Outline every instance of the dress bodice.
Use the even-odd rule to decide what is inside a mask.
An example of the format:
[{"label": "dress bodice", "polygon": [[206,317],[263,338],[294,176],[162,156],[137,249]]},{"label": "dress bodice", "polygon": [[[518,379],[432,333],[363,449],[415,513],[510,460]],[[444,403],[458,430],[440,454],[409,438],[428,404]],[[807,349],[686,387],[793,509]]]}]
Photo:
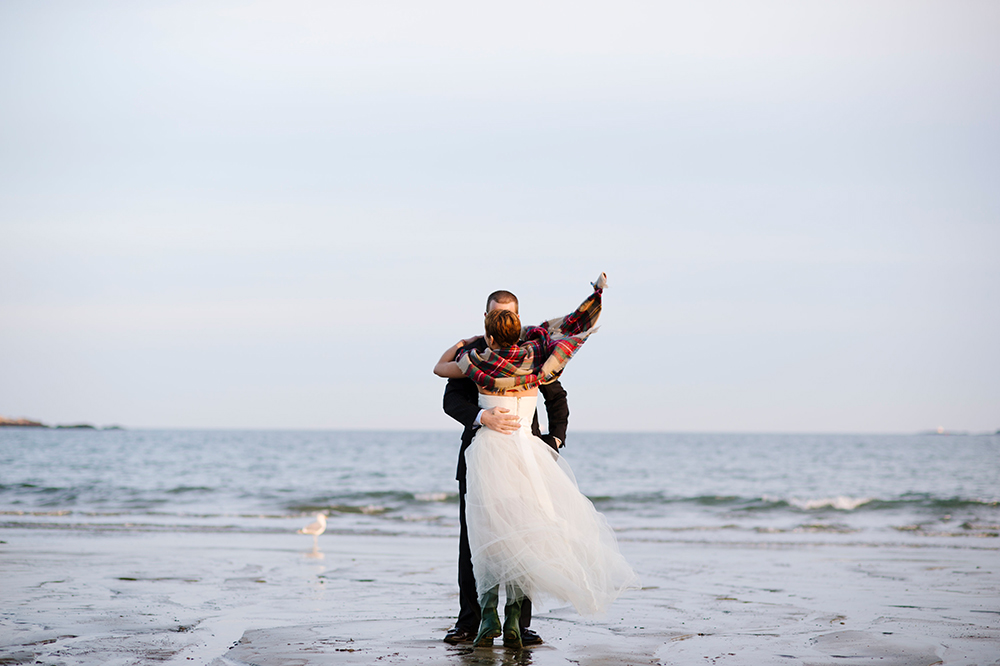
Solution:
[{"label": "dress bodice", "polygon": [[537,402],[537,395],[525,396],[497,395],[480,393],[479,398],[479,406],[484,409],[489,409],[495,407],[501,407],[509,409],[511,414],[517,414],[521,421],[521,427],[530,430],[535,413]]}]

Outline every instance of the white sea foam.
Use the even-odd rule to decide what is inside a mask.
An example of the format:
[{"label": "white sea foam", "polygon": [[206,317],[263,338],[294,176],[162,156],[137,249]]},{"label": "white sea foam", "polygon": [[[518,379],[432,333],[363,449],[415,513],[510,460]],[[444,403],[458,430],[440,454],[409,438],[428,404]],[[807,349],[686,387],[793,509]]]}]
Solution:
[{"label": "white sea foam", "polygon": [[449,498],[449,493],[443,492],[433,492],[431,493],[419,493],[414,495],[414,498],[419,501],[428,502],[438,502],[445,501]]},{"label": "white sea foam", "polygon": [[846,496],[835,496],[837,497],[816,499],[803,500],[795,498],[789,500],[789,504],[798,508],[805,510],[813,510],[827,508],[831,508],[839,510],[850,511],[855,509],[872,501],[875,498],[857,498]]}]

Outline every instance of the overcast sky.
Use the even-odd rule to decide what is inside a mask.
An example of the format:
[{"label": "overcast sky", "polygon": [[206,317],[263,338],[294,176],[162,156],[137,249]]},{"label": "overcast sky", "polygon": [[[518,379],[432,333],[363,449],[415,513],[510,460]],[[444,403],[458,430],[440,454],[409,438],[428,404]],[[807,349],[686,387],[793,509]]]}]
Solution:
[{"label": "overcast sky", "polygon": [[1000,2],[469,3],[465,2],[6,2],[0,3],[0,414],[44,420],[156,427],[456,429],[440,409],[444,384],[430,370],[446,346],[481,331],[485,295],[500,287],[517,292],[526,324],[566,313],[579,303],[600,271],[610,275],[601,327],[564,372],[575,430],[909,432],[935,428],[981,431],[1000,429]]}]

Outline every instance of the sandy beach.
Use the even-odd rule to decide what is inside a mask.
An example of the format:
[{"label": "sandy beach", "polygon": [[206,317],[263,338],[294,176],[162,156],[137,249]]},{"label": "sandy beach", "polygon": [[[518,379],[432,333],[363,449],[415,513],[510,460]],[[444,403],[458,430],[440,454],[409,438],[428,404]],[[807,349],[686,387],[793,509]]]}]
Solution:
[{"label": "sandy beach", "polygon": [[604,618],[582,618],[569,608],[541,609],[532,623],[546,644],[520,652],[450,646],[440,641],[456,613],[455,542],[449,538],[326,533],[315,553],[308,535],[134,531],[127,526],[80,529],[22,529],[10,524],[0,532],[0,574],[3,580],[0,664],[189,664],[277,666],[370,663],[477,664],[694,664],[911,665],[1000,663],[1000,558],[992,538],[975,547],[759,542],[672,542],[623,539],[621,548],[642,576],[643,589],[627,592]]}]

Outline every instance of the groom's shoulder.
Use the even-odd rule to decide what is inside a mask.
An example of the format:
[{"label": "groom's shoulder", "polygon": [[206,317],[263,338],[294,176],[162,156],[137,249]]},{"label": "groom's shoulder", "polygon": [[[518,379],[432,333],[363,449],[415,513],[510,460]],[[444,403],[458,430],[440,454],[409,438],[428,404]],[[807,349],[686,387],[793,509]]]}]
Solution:
[{"label": "groom's shoulder", "polygon": [[466,351],[473,350],[481,352],[486,350],[487,346],[484,337],[480,336],[468,342],[459,349],[459,351]]}]

